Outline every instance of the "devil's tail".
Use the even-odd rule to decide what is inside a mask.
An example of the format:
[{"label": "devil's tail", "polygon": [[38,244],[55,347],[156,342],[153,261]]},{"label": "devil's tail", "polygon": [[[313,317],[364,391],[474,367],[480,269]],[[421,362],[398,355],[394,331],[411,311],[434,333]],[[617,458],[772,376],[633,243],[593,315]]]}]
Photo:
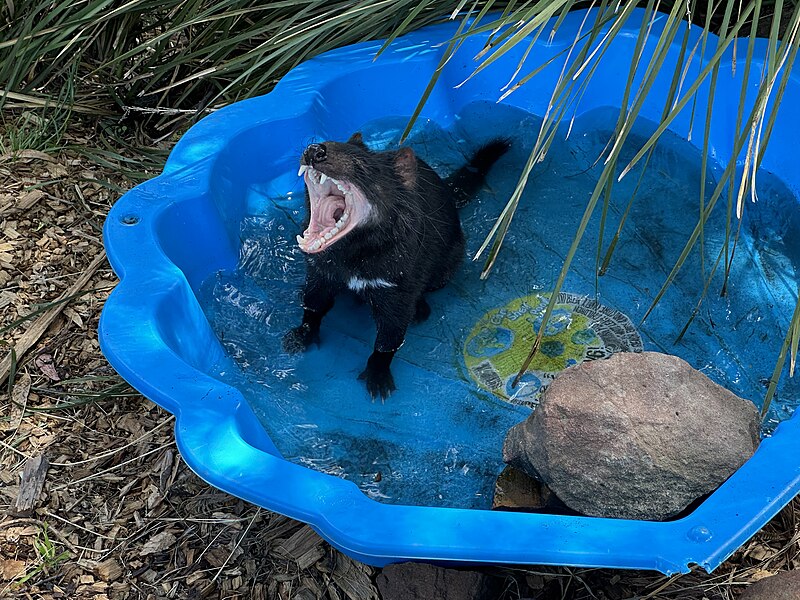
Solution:
[{"label": "devil's tail", "polygon": [[499,138],[489,142],[480,148],[465,165],[448,177],[445,182],[455,195],[457,208],[463,207],[473,198],[484,183],[486,175],[494,163],[509,150],[511,144],[509,139]]}]

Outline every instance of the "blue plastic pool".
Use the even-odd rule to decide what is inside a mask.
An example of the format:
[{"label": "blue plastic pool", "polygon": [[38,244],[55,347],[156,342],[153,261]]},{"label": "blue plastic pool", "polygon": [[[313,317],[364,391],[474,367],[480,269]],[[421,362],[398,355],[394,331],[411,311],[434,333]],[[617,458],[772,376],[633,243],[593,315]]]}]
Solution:
[{"label": "blue plastic pool", "polygon": [[[181,139],[161,175],[129,192],[115,205],[106,223],[105,239],[110,259],[122,281],[103,310],[100,344],[112,364],[136,389],[177,415],[176,437],[184,459],[201,476],[218,487],[260,505],[308,522],[335,546],[361,561],[378,565],[409,559],[651,568],[674,574],[695,563],[712,570],[800,491],[800,427],[797,416],[786,418],[797,404],[797,383],[784,384],[770,420],[775,429],[748,463],[686,518],[660,523],[487,511],[490,482],[499,470],[499,447],[507,427],[524,418],[535,399],[481,377],[483,364],[507,351],[511,341],[495,336],[486,342],[487,325],[518,314],[523,300],[533,322],[576,225],[565,216],[583,208],[593,148],[612,125],[623,87],[607,84],[625,78],[638,27],[632,22],[609,50],[579,106],[569,142],[558,143],[535,183],[542,199],[526,198],[500,263],[488,284],[477,281],[477,263],[466,265],[452,285],[430,297],[436,318],[412,331],[395,369],[400,389],[384,404],[370,403],[355,376],[369,352],[371,330],[348,325],[365,312],[346,300],[330,315],[322,347],[289,364],[273,362],[270,346],[298,316],[296,292],[302,280],[302,261],[293,243],[303,192],[296,175],[299,151],[313,139],[344,139],[359,129],[374,149],[394,145],[441,53],[437,43],[452,35],[456,26],[434,26],[398,39],[376,63],[371,60],[380,42],[338,49],[292,70],[269,95],[235,104],[204,119]],[[490,177],[486,190],[461,213],[472,252],[504,201],[526,149],[525,132],[544,111],[561,64],[557,62],[497,107],[490,104],[520,57],[515,54],[454,91],[472,67],[471,58],[484,41],[476,37],[451,60],[408,142],[442,174],[458,166],[469,147],[508,128],[517,146]],[[758,375],[776,360],[771,351],[787,318],[745,310],[736,323],[751,354],[744,358],[720,336],[718,356],[708,357],[708,322],[700,318],[681,348],[662,346],[687,308],[677,295],[640,328],[637,324],[661,274],[656,268],[652,281],[613,282],[613,266],[590,314],[604,315],[568,333],[578,347],[627,345],[676,352],[741,395],[760,402]],[[772,244],[775,228],[798,228],[798,217],[775,218],[774,212],[794,214],[800,179],[790,149],[800,116],[783,110],[762,167],[780,178],[764,174],[759,183],[764,206],[749,217],[750,235],[742,245],[742,269],[771,274],[770,285],[757,289],[732,285],[730,300],[781,311],[796,299],[797,251]],[[689,130],[688,109],[659,148],[667,173],[637,216],[645,222],[663,221],[680,230],[657,194],[677,194],[692,183],[673,174],[699,176],[699,154],[678,137]],[[711,134],[713,157],[724,162],[729,154],[736,107],[719,106]],[[595,290],[590,258],[567,280],[565,305],[581,303]],[[572,13],[551,43],[537,42],[535,63],[545,60],[569,44],[584,13]],[[556,317],[545,357],[570,365]],[[720,76],[717,102],[737,101],[741,74]],[[653,257],[667,261],[674,249],[644,239]],[[643,116],[657,121],[662,109],[661,98],[644,107]],[[444,465],[435,474],[417,466],[429,454]],[[617,262],[635,262],[640,249],[620,247]],[[784,103],[797,106],[800,86],[792,79]],[[546,199],[558,195],[571,209],[560,214]],[[538,371],[523,390],[535,390],[542,382]],[[725,301],[711,300],[712,310],[725,312]],[[676,209],[685,226],[694,217]],[[600,321],[612,336],[596,335]],[[701,94],[694,114],[705,115]],[[676,46],[666,61],[678,59]]]}]

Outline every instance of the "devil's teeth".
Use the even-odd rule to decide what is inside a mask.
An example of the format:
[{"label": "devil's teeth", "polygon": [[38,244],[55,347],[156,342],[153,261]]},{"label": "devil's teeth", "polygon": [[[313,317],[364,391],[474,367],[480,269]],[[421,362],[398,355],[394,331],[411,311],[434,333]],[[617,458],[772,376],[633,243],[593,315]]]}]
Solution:
[{"label": "devil's teeth", "polygon": [[306,165],[301,165],[298,172],[298,176],[302,176],[308,169],[309,167]]},{"label": "devil's teeth", "polygon": [[333,235],[335,235],[339,233],[339,229],[338,227],[334,227],[331,231],[330,233]]},{"label": "devil's teeth", "polygon": [[328,233],[325,233],[324,237],[326,240],[330,240],[333,236],[331,232],[326,232]]},{"label": "devil's teeth", "polygon": [[325,181],[329,178],[323,173],[321,173],[320,176],[320,184],[325,183]]},{"label": "devil's teeth", "polygon": [[304,241],[304,238],[298,234],[296,237],[296,240],[298,244],[302,245]]}]

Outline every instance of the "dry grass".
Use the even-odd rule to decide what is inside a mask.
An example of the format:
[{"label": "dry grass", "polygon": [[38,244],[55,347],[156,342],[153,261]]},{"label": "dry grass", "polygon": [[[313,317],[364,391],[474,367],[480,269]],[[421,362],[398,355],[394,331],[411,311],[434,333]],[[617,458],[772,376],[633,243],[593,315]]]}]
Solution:
[{"label": "dry grass", "polygon": [[[142,598],[342,599],[361,600],[377,594],[373,584],[377,570],[354,563],[328,546],[304,525],[258,508],[207,486],[188,469],[176,451],[172,430],[173,417],[128,388],[106,363],[98,348],[96,329],[102,304],[117,280],[103,262],[77,297],[65,305],[16,369],[12,390],[3,384],[0,408],[0,598]],[[72,149],[53,153],[29,152],[0,159],[0,330],[62,295],[102,251],[100,232],[102,221],[117,192],[130,186],[109,155],[104,165]],[[733,599],[751,582],[778,571],[800,568],[800,504],[797,500],[712,575],[698,572],[668,580],[657,573],[582,569],[493,568],[484,570],[504,582],[503,599]],[[20,516],[12,514],[25,462],[42,455],[50,461],[32,512]],[[76,127],[65,132],[62,145],[85,145],[94,134]],[[3,332],[3,342],[13,345],[31,326],[36,316]]]}]

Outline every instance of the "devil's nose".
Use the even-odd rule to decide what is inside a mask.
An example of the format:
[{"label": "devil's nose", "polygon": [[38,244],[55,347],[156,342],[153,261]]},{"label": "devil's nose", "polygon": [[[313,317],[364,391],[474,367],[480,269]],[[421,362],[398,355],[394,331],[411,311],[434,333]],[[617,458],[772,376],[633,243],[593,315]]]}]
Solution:
[{"label": "devil's nose", "polygon": [[325,144],[310,144],[304,152],[305,163],[312,166],[316,163],[324,162],[327,157],[327,150]]}]

